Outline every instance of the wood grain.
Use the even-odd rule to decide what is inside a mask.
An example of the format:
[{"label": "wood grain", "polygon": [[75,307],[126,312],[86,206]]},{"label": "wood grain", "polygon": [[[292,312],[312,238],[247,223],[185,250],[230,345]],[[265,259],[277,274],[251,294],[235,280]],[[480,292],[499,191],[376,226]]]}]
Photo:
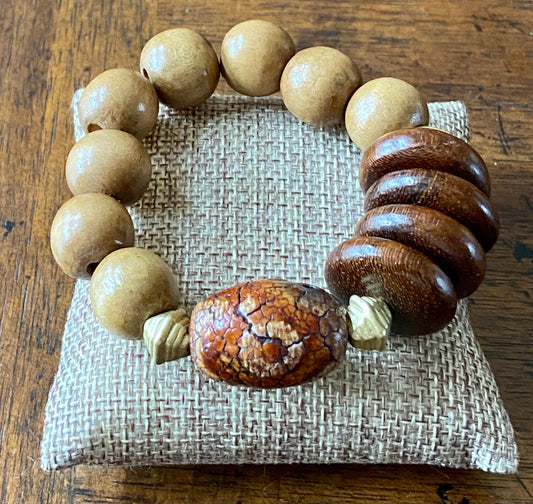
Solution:
[{"label": "wood grain", "polygon": [[390,172],[378,179],[368,190],[365,195],[364,206],[366,212],[381,206],[391,204],[399,204],[420,205],[443,213],[457,221],[471,231],[487,252],[491,250],[498,238],[500,225],[497,211],[492,201],[482,192],[469,182],[450,173],[439,171],[417,168]]},{"label": "wood grain", "polygon": [[[533,502],[533,265],[533,156],[531,149],[533,106],[530,93],[533,86],[533,8],[531,0],[391,0],[320,2],[316,0],[253,1],[229,0],[117,0],[113,2],[90,0],[3,0],[0,4],[0,26],[2,30],[0,94],[0,221],[2,228],[0,256],[1,291],[0,350],[0,502],[8,504],[28,503],[211,502],[245,503],[276,502],[529,503]],[[181,24],[200,30],[219,49],[224,33],[239,21],[255,17],[271,20],[287,28],[300,48],[320,44],[332,45],[350,54],[361,67],[365,80],[387,74],[413,82],[430,100],[464,99],[470,111],[473,146],[484,156],[493,179],[492,199],[501,216],[501,238],[489,255],[486,280],[472,299],[472,317],[475,330],[492,368],[516,430],[521,454],[519,475],[497,476],[474,471],[455,471],[429,467],[364,466],[225,466],[127,469],[79,467],[49,474],[42,472],[38,459],[45,402],[58,364],[62,332],[74,282],[61,274],[52,259],[48,243],[48,230],[55,211],[69,195],[64,176],[64,165],[73,137],[69,107],[72,92],[103,70],[119,65],[136,68],[141,47],[153,33]]]}]

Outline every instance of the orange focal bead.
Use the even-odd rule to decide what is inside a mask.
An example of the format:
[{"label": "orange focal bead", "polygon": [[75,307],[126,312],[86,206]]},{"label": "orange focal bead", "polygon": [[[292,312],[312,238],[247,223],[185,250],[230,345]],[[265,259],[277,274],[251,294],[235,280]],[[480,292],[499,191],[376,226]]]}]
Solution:
[{"label": "orange focal bead", "polygon": [[340,312],[340,305],[332,296],[322,289],[303,284],[263,279],[242,283],[211,296],[197,305],[192,313],[189,333],[192,358],[202,372],[212,378],[230,383],[265,388],[273,388],[297,385],[328,373],[342,360],[347,344],[347,329],[345,320]]}]

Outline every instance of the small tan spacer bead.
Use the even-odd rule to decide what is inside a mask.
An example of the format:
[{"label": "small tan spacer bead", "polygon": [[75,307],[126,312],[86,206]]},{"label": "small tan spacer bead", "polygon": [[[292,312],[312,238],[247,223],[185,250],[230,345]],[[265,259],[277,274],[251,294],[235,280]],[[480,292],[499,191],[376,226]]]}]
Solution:
[{"label": "small tan spacer bead", "polygon": [[281,75],[286,64],[295,52],[295,46],[293,40],[287,32],[269,21],[259,20],[249,20],[240,23],[231,28],[224,37],[221,48],[221,63],[223,76],[231,87],[239,93],[250,96],[265,96],[279,91]]},{"label": "small tan spacer bead", "polygon": [[83,92],[78,103],[78,113],[81,126],[86,133],[101,129],[116,129],[128,132],[139,139],[146,137],[152,130],[156,124],[159,104],[156,92],[150,82],[137,72],[123,68],[115,68],[103,72],[93,79],[87,86]]},{"label": "small tan spacer bead", "polygon": [[141,339],[143,335],[143,327],[146,320],[150,317],[176,308],[179,301],[179,290],[174,276],[168,265],[156,254],[146,249],[130,247],[118,250],[110,254],[102,260],[91,278],[90,295],[92,306],[95,314],[99,321],[113,334],[128,339]]},{"label": "small tan spacer bead", "polygon": [[150,157],[142,143],[134,136],[122,130],[96,130],[81,139],[73,146],[68,156],[66,164],[66,178],[70,189],[74,195],[92,192],[104,193],[115,198],[125,205],[132,205],[141,198],[149,185],[152,171]]},{"label": "small tan spacer bead", "polygon": [[143,339],[150,355],[154,360],[156,364],[173,361],[188,356],[190,353],[188,331],[190,320],[186,313],[183,309],[178,309],[155,315],[146,320],[143,330]]},{"label": "small tan spacer bead", "polygon": [[414,127],[428,124],[429,116],[427,105],[416,88],[404,81],[390,77],[382,77],[370,81],[362,85],[352,96],[346,108],[345,119],[346,128],[351,139],[361,150],[365,150],[382,135],[398,129]]},{"label": "small tan spacer bead", "polygon": [[334,48],[322,46],[308,48],[298,52],[289,60],[282,74],[280,89],[285,105],[290,112],[303,122],[318,126],[332,126],[343,122],[346,105],[354,92],[361,83],[361,74],[356,64],[344,53]]},{"label": "small tan spacer bead", "polygon": [[384,300],[365,296],[351,295],[347,309],[347,321],[349,333],[349,342],[356,348],[366,350],[376,350],[381,351],[385,350],[391,326],[392,318],[391,311]]},{"label": "small tan spacer bead", "polygon": [[79,194],[66,201],[60,208],[53,219],[50,235],[50,242],[53,255],[60,268],[70,277],[81,279],[86,279],[90,278],[98,263],[110,253],[119,248],[130,247],[134,244],[135,232],[131,218],[124,206],[110,196],[97,193]]},{"label": "small tan spacer bead", "polygon": [[175,109],[182,109],[195,106],[200,104],[209,98],[216,88],[219,78],[219,62],[213,47],[202,35],[195,31],[187,28],[175,28],[158,33],[148,41],[142,50],[140,58],[141,73],[154,85],[161,102]]}]

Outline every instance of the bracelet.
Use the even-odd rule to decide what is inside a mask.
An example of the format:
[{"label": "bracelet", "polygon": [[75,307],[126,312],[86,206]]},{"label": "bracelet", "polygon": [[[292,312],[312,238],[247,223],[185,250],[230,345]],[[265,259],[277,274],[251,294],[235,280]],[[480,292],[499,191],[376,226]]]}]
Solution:
[{"label": "bracelet", "polygon": [[[362,84],[360,70],[347,55],[332,47],[311,47],[297,52],[288,32],[267,21],[249,20],[234,26],[223,38],[220,62],[210,43],[193,29],[177,28],[161,32],[148,41],[140,55],[141,73],[119,67],[102,72],[87,85],[78,103],[79,118],[86,135],[73,146],[66,161],[66,180],[74,196],[60,207],[52,223],[50,237],[52,253],[61,270],[75,279],[90,279],[90,300],[98,321],[112,333],[125,339],[142,339],[157,364],[190,356],[206,376],[232,384],[269,388],[297,385],[328,373],[342,361],[348,342],[360,349],[384,350],[389,331],[405,335],[423,335],[443,329],[454,317],[458,299],[467,297],[481,285],[486,269],[485,255],[497,240],[500,222],[490,202],[490,177],[482,157],[465,142],[441,130],[428,127],[428,106],[414,87],[401,80],[385,76]],[[134,246],[134,227],[126,207],[140,200],[151,179],[151,160],[142,142],[157,123],[159,102],[176,109],[191,108],[207,100],[217,87],[220,73],[236,92],[251,96],[264,96],[280,91],[286,108],[301,121],[323,128],[344,122],[349,136],[363,152],[358,180],[365,195],[365,214],[355,226],[354,235],[336,247],[327,258],[324,274],[329,291],[314,286],[275,279],[250,280],[216,293],[197,304],[190,316],[179,308],[178,287],[170,267],[153,252]]]}]

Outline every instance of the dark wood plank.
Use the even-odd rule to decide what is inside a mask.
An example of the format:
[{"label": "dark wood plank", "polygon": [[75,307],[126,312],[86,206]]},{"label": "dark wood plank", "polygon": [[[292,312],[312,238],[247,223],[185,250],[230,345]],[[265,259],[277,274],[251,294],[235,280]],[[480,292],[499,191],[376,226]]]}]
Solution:
[{"label": "dark wood plank", "polygon": [[[0,307],[0,499],[1,503],[176,502],[426,502],[447,503],[488,502],[533,503],[533,233],[533,156],[531,149],[533,107],[531,91],[533,84],[533,6],[529,0],[410,1],[384,0],[321,2],[316,0],[260,1],[161,0],[157,2],[131,1],[99,2],[95,0],[5,0],[0,3],[0,26],[3,34],[0,49],[0,178],[2,241],[0,252]],[[472,320],[481,345],[489,360],[517,433],[522,461],[518,476],[497,476],[474,471],[456,471],[427,467],[363,466],[232,466],[124,469],[80,467],[50,474],[41,471],[38,460],[44,408],[59,359],[61,336],[74,283],[60,274],[49,253],[48,228],[55,211],[69,195],[63,175],[65,157],[72,143],[69,105],[72,92],[104,69],[118,65],[136,68],[139,49],[151,35],[174,25],[186,25],[204,32],[218,50],[225,31],[238,21],[254,17],[270,19],[287,28],[300,46],[329,44],[348,52],[360,65],[366,79],[389,74],[414,82],[430,100],[464,99],[470,109],[473,145],[485,156],[494,181],[493,197],[502,219],[502,238],[490,255],[486,281],[472,299]]]}]

